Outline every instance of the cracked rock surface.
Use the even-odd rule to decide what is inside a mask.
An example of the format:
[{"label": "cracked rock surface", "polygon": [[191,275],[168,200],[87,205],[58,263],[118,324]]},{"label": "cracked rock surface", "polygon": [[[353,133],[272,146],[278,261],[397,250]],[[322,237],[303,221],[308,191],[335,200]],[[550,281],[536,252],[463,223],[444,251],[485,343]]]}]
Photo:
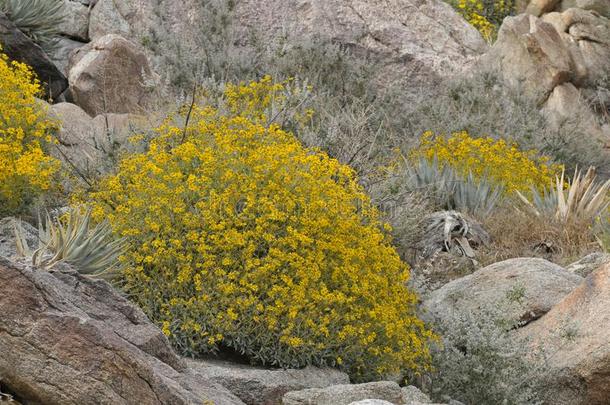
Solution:
[{"label": "cracked rock surface", "polygon": [[0,258],[0,285],[2,289],[0,296],[0,381],[24,404],[67,405],[104,403],[121,404],[134,403],[134,397],[141,404],[200,404],[206,401],[219,405],[235,405],[244,403],[226,389],[192,372],[183,360],[176,356],[161,331],[153,325],[141,311],[121,296],[106,282],[89,279],[71,271],[53,272],[42,271],[15,264]]}]

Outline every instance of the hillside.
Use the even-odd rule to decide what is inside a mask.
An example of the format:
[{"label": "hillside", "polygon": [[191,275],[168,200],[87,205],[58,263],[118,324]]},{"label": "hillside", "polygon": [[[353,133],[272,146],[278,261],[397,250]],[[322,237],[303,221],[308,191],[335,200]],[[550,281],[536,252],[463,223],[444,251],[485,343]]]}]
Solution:
[{"label": "hillside", "polygon": [[0,0],[0,403],[19,405],[109,404],[324,405],[513,404],[610,405],[610,0],[41,0]]}]

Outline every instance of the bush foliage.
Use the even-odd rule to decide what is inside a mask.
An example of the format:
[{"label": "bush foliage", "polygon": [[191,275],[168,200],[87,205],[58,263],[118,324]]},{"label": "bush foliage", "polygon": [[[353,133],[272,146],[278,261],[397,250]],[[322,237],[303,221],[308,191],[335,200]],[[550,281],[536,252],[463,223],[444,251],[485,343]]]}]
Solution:
[{"label": "bush foliage", "polygon": [[443,319],[437,320],[437,332],[443,336],[442,345],[433,351],[433,363],[436,371],[430,375],[430,393],[433,398],[444,402],[449,397],[468,404],[494,405],[499,404],[513,405],[540,404],[536,392],[539,387],[539,376],[542,372],[532,360],[539,357],[540,353],[532,353],[530,348],[512,335],[510,329],[519,326],[519,321],[512,319],[507,319],[506,314],[517,304],[506,299],[497,304],[497,308],[483,308],[475,313],[469,312],[459,312],[443,315]]},{"label": "bush foliage", "polygon": [[424,133],[420,141],[420,146],[411,152],[411,158],[416,159],[424,158],[431,162],[436,160],[441,168],[446,165],[457,171],[462,176],[466,178],[470,173],[477,179],[488,179],[504,189],[508,193],[516,191],[527,192],[533,187],[540,190],[547,188],[553,181],[556,175],[561,173],[562,166],[551,163],[549,157],[539,156],[536,150],[522,151],[516,144],[494,139],[490,137],[472,137],[465,131],[454,133],[450,136],[436,135],[429,131]]},{"label": "bush foliage", "polygon": [[184,354],[198,355],[230,348],[245,355],[253,361],[279,366],[334,365],[348,371],[355,380],[367,380],[406,369],[421,370],[428,361],[427,340],[433,336],[413,313],[417,297],[405,287],[410,273],[396,253],[374,207],[357,181],[353,170],[317,150],[304,148],[294,137],[275,124],[266,125],[268,108],[285,87],[266,78],[246,85],[228,86],[223,103],[218,108],[197,106],[182,115],[191,115],[186,128],[177,116],[169,119],[161,126],[147,153],[128,155],[120,164],[116,175],[106,178],[92,195],[95,215],[109,219],[118,234],[129,239],[134,249],[126,255],[125,288]]},{"label": "bush foliage", "polygon": [[35,97],[41,95],[41,87],[33,72],[27,65],[9,60],[7,56],[0,52],[0,217],[22,213],[38,196],[52,186],[54,176],[60,168],[58,161],[46,155],[43,149],[44,144],[51,141],[50,132],[55,124],[45,119],[45,112]]}]

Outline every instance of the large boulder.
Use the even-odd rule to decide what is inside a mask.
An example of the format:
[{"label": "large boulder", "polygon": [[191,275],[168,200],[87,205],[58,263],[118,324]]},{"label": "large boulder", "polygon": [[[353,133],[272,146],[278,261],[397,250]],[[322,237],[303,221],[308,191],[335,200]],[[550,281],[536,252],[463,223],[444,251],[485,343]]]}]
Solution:
[{"label": "large boulder", "polygon": [[219,405],[243,404],[243,402],[219,385],[205,379],[189,370],[185,362],[175,355],[163,333],[152,324],[142,312],[114,290],[108,283],[91,279],[70,271],[50,272],[14,264],[0,257],[0,309],[0,379],[3,389],[13,394],[24,404],[66,405],[71,404],[131,404],[135,402],[152,405],[213,403]]},{"label": "large boulder", "polygon": [[447,4],[439,0],[276,0],[272,1],[246,0],[239,3],[237,10],[237,20],[242,30],[257,28],[276,37],[282,34],[283,26],[277,21],[285,21],[292,26],[291,31],[300,36],[320,36],[365,52],[384,62],[384,74],[390,76],[392,82],[401,80],[412,81],[416,78],[432,81],[435,77],[450,75],[461,70],[487,49],[487,45],[476,30],[468,24]]},{"label": "large boulder", "polygon": [[610,18],[610,2],[607,0],[561,0],[556,8],[557,11],[565,11],[572,8],[576,8],[593,11],[605,17]]},{"label": "large boulder", "polygon": [[102,37],[73,52],[70,58],[69,69],[69,79],[71,92],[75,103],[85,110],[89,115],[94,116],[105,113],[133,113],[145,111],[150,104],[152,97],[151,87],[147,84],[153,77],[152,71],[146,55],[137,45],[118,35],[111,34]]},{"label": "large boulder", "polygon": [[85,43],[68,38],[62,37],[57,40],[52,49],[47,51],[49,57],[61,72],[63,75],[68,76],[68,67],[70,55],[77,49],[81,48],[86,45]]},{"label": "large boulder", "polygon": [[555,12],[544,15],[541,19],[554,27],[560,35],[562,42],[569,48],[573,68],[571,81],[579,87],[587,87],[594,86],[610,76],[610,25],[610,19],[591,11],[573,8],[560,13]]},{"label": "large boulder", "polygon": [[579,276],[568,271],[557,265],[543,259],[533,258],[516,258],[492,264],[469,275],[451,282],[431,293],[423,303],[423,307],[432,314],[441,318],[457,312],[472,313],[490,308],[497,307],[507,300],[519,301],[521,305],[509,309],[515,313],[505,314],[509,317],[528,322],[538,318],[546,313],[579,285],[583,279]]},{"label": "large boulder", "polygon": [[48,115],[58,123],[59,129],[57,135],[58,143],[51,150],[51,155],[64,162],[66,167],[76,169],[79,174],[89,178],[94,178],[107,173],[116,165],[118,156],[131,146],[130,139],[133,135],[140,134],[155,126],[157,122],[151,118],[132,114],[102,114],[92,118],[82,109],[74,104],[64,102],[48,106]]},{"label": "large boulder", "polygon": [[555,87],[567,82],[571,79],[573,66],[569,50],[557,31],[552,25],[530,15],[521,15],[514,17],[507,17],[499,30],[497,42],[485,56],[483,63],[495,66],[508,84],[514,87],[520,87],[540,103],[544,103]]},{"label": "large boulder", "polygon": [[517,0],[517,11],[520,13],[525,12],[537,16],[556,11],[565,11],[569,9],[574,8],[593,11],[610,19],[610,2],[607,0]]},{"label": "large boulder", "polygon": [[354,402],[363,400],[372,399],[382,400],[399,405],[403,403],[403,399],[401,389],[398,383],[387,381],[376,382],[350,385],[346,384],[342,385],[336,385],[325,388],[315,388],[298,391],[290,392],[283,396],[282,405],[348,405]]},{"label": "large boulder", "polygon": [[43,85],[46,96],[52,99],[56,99],[68,88],[68,82],[66,78],[44,52],[40,46],[35,43],[19,30],[4,14],[0,12],[0,43],[2,46],[2,50],[10,59],[22,62],[32,67]]},{"label": "large boulder", "polygon": [[[559,3],[555,1],[542,0],[530,2],[529,13],[506,18],[499,31],[497,41],[486,55],[479,61],[478,68],[496,70],[507,84],[522,90],[538,103],[547,116],[551,125],[558,127],[569,121],[577,121],[579,130],[588,135],[593,144],[600,148],[610,141],[608,116],[605,112],[610,105],[610,100],[602,101],[591,95],[596,95],[600,86],[607,86],[610,70],[610,20],[595,11],[573,8],[560,12],[553,11]],[[598,99],[593,103],[587,102],[587,99]]]},{"label": "large boulder", "polygon": [[61,35],[81,41],[86,42],[89,38],[88,32],[89,28],[89,6],[78,1],[68,0],[64,0],[64,21],[57,27]]},{"label": "large boulder", "polygon": [[592,253],[571,264],[566,267],[566,271],[567,270],[578,275],[582,277],[586,277],[593,272],[605,264],[610,263],[610,253],[595,252],[597,253]]},{"label": "large boulder", "polygon": [[405,405],[411,405],[427,403],[433,403],[428,396],[422,392],[417,388],[413,386],[407,386],[402,388],[402,399]]},{"label": "large boulder", "polygon": [[[236,42],[244,46],[253,32],[261,33],[267,43],[275,43],[288,32],[298,39],[313,37],[327,39],[374,57],[383,63],[378,75],[388,82],[408,82],[416,77],[428,80],[461,70],[487,49],[487,45],[478,32],[447,4],[440,0],[243,0],[235,3],[232,22],[232,31],[236,32]],[[154,39],[163,41],[171,37],[184,44],[192,38],[192,31],[198,29],[203,10],[199,2],[192,0],[162,3],[155,8],[149,4],[134,0],[115,1],[111,0],[100,0],[91,11],[89,34],[93,40],[110,33],[116,33],[146,43]]]},{"label": "large boulder", "polygon": [[548,403],[559,405],[607,405],[610,395],[610,264],[605,264],[586,278],[584,282],[540,319],[519,330],[519,335],[527,339],[533,351],[541,347],[547,354],[540,365],[541,375],[544,384],[541,392]]},{"label": "large boulder", "polygon": [[350,384],[348,375],[334,369],[309,367],[297,370],[293,369],[284,370],[280,369],[271,369],[242,365],[220,361],[189,360],[188,365],[193,371],[201,376],[226,387],[235,395],[248,405],[280,404],[283,396],[288,392],[311,388],[317,388],[340,384]]}]

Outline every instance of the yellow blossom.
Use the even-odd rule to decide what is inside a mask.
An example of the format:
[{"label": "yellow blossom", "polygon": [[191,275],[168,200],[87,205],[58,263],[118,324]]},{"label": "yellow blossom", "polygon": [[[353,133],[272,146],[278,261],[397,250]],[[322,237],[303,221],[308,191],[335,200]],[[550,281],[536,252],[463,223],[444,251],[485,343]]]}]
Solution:
[{"label": "yellow blossom", "polygon": [[108,218],[118,235],[128,235],[133,250],[125,254],[125,288],[156,323],[176,325],[169,338],[187,353],[214,353],[221,346],[230,347],[258,362],[296,368],[310,364],[338,364],[356,380],[379,378],[375,370],[394,372],[425,369],[429,360],[428,341],[433,335],[415,315],[416,295],[405,286],[410,273],[391,244],[389,232],[351,169],[321,152],[303,147],[293,135],[267,122],[268,107],[282,97],[283,86],[266,77],[259,81],[238,86],[229,85],[222,106],[194,106],[186,135],[180,120],[170,116],[159,128],[148,152],[127,155],[121,162],[116,174],[103,179],[91,197],[97,218]]}]

